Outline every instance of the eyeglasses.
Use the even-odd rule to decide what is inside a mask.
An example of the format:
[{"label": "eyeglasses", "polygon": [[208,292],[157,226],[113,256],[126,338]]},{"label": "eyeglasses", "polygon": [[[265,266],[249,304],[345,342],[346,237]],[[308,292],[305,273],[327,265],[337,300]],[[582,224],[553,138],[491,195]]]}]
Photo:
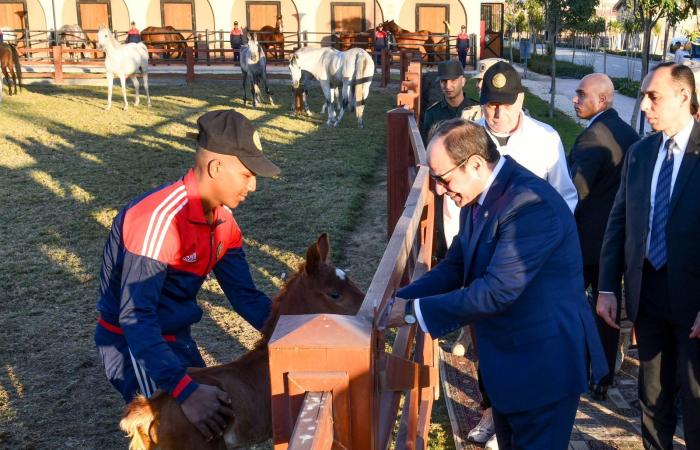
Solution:
[{"label": "eyeglasses", "polygon": [[463,161],[451,169],[447,171],[440,175],[436,175],[431,173],[429,175],[435,182],[447,188],[450,182],[449,180],[445,180],[444,177],[465,164],[468,160],[466,157]]}]

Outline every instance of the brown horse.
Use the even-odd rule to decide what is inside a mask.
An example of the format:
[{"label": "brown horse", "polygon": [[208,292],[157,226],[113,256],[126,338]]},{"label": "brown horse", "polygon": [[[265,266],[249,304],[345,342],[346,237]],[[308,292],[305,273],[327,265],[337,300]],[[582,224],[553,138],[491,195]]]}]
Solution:
[{"label": "brown horse", "polygon": [[410,50],[417,51],[421,54],[421,59],[426,59],[429,61],[435,61],[435,55],[441,52],[444,54],[446,47],[444,38],[439,39],[433,36],[431,32],[427,30],[421,30],[413,32],[402,28],[392,20],[388,20],[382,24],[385,30],[393,34],[398,50]]},{"label": "brown horse", "polygon": [[148,400],[141,395],[127,406],[120,427],[132,438],[130,450],[151,450],[157,446],[162,449],[219,449],[246,446],[272,437],[269,364],[267,345],[280,315],[321,313],[342,314],[356,314],[365,296],[342,271],[329,264],[328,259],[330,248],[327,235],[323,234],[306,252],[306,261],[284,286],[274,301],[271,314],[262,332],[263,336],[254,349],[233,362],[223,365],[199,369],[190,369],[190,376],[199,383],[217,386],[229,394],[233,401],[234,418],[229,423],[222,437],[209,441],[189,422],[173,398],[161,391]]},{"label": "brown horse", "polygon": [[8,91],[9,95],[17,94],[19,92],[18,87],[21,89],[22,85],[22,75],[21,66],[18,53],[14,45],[6,43],[0,43],[0,68],[2,72],[2,76],[0,76],[0,100],[2,97],[2,77],[6,78],[8,83]]},{"label": "brown horse", "polygon": [[360,32],[356,33],[352,32],[341,32],[337,34],[336,48],[343,51],[356,47],[372,51],[374,39],[373,32]]},{"label": "brown horse", "polygon": [[271,55],[274,55],[274,59],[284,59],[284,45],[283,22],[282,16],[277,16],[275,27],[268,25],[262,27],[257,33],[260,38],[260,42],[268,58],[272,60]]},{"label": "brown horse", "polygon": [[173,27],[168,25],[161,27],[150,26],[141,31],[141,41],[149,48],[156,48],[165,50],[159,56],[165,59],[169,58],[176,59],[184,57],[184,52],[187,45],[187,39]]}]

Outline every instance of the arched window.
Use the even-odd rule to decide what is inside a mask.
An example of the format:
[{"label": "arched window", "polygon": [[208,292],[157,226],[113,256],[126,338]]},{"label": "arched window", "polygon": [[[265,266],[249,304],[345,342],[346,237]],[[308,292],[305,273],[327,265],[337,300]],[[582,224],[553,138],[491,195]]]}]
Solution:
[{"label": "arched window", "polygon": [[445,26],[444,21],[449,21],[449,5],[433,4],[416,4],[416,31],[421,30],[427,30],[433,33],[440,34],[447,33],[446,24]]},{"label": "arched window", "polygon": [[336,2],[331,2],[331,32],[352,32],[356,33],[366,31],[365,8],[365,3]]},{"label": "arched window", "polygon": [[78,23],[88,36],[89,39],[94,41],[100,27],[105,26],[112,30],[111,13],[111,6],[109,0],[78,0],[77,4],[78,14]]},{"label": "arched window", "polygon": [[247,28],[252,31],[256,31],[265,26],[270,26],[274,28],[276,25],[277,17],[281,15],[281,5],[279,1],[246,1],[247,24]]},{"label": "arched window", "polygon": [[176,30],[189,31],[195,30],[195,8],[193,0],[161,0],[162,26],[173,26]]},{"label": "arched window", "polygon": [[14,1],[0,0],[0,28],[8,28],[14,30],[22,30],[26,28],[26,2],[22,1]]}]

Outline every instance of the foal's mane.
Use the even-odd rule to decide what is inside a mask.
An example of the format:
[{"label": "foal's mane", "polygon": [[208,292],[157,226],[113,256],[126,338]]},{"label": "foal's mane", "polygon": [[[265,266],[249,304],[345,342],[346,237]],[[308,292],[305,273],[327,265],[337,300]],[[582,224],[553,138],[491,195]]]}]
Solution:
[{"label": "foal's mane", "polygon": [[282,304],[286,299],[289,294],[289,289],[296,283],[298,279],[302,277],[306,268],[306,263],[302,263],[296,273],[293,274],[283,286],[272,302],[270,314],[261,331],[262,336],[255,344],[252,349],[234,361],[237,364],[248,361],[252,359],[256,359],[266,354],[267,350],[267,345],[273,333],[281,313],[280,312]]}]

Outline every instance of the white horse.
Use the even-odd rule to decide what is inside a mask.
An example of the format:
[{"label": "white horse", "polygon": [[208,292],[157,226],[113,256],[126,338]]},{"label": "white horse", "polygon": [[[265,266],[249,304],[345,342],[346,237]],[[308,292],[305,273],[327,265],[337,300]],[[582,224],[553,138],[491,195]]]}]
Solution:
[{"label": "white horse", "polygon": [[247,101],[246,80],[250,78],[253,108],[256,108],[258,102],[262,103],[260,89],[260,84],[262,83],[269,98],[271,105],[274,105],[273,97],[268,87],[266,72],[266,58],[264,50],[257,40],[257,34],[253,33],[248,35],[248,40],[247,44],[241,47],[240,58],[240,65],[243,77],[244,105]]},{"label": "white horse", "polygon": [[147,47],[142,43],[135,43],[121,44],[114,37],[111,31],[107,28],[102,27],[98,32],[98,44],[99,48],[105,51],[105,66],[107,78],[108,94],[107,110],[111,109],[112,99],[113,80],[115,75],[119,77],[121,85],[124,102],[124,110],[128,110],[128,104],[126,90],[126,76],[130,77],[133,83],[135,90],[135,106],[139,105],[140,100],[139,95],[139,82],[136,75],[137,70],[142,72],[148,107],[151,107],[151,103],[148,82],[148,61],[149,57]]},{"label": "white horse", "polygon": [[[290,59],[289,67],[291,74],[293,88],[298,89],[302,79],[302,71],[306,71],[319,81],[325,97],[324,109],[328,108],[328,117],[327,124],[335,127],[339,125],[346,110],[355,110],[359,128],[364,128],[363,114],[374,72],[374,63],[370,55],[365,50],[358,48],[352,48],[343,52],[328,47],[320,48],[311,48],[305,47],[294,52]],[[334,104],[337,100],[339,110],[336,114]]]}]

